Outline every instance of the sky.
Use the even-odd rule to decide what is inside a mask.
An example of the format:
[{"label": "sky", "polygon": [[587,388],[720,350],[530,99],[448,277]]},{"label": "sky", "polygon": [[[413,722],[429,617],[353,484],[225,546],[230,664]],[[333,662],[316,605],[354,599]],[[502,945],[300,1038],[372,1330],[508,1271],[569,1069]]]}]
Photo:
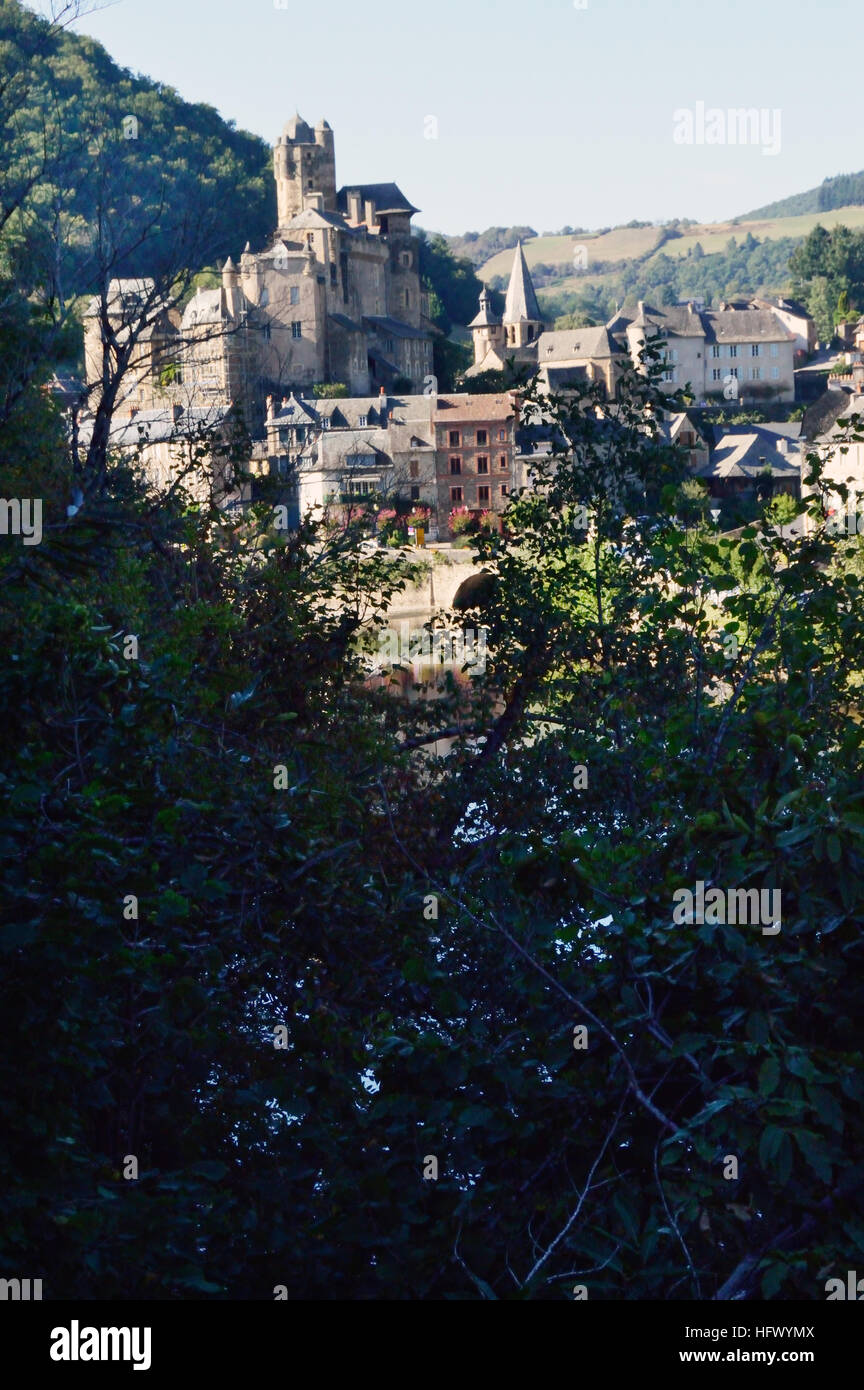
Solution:
[{"label": "sky", "polygon": [[[75,28],[101,41],[120,65],[173,87],[186,99],[210,103],[226,118],[272,142],[295,109],[311,124],[326,116],[334,130],[338,184],[394,180],[421,211],[420,226],[455,234],[494,225],[529,224],[539,232],[688,217],[701,221],[723,220],[817,185],[827,176],[864,168],[854,64],[864,36],[864,6],[845,0],[729,0],[705,6],[698,0],[367,0],[118,0],[80,20]],[[731,144],[728,112],[742,107],[760,112],[760,129]]]}]

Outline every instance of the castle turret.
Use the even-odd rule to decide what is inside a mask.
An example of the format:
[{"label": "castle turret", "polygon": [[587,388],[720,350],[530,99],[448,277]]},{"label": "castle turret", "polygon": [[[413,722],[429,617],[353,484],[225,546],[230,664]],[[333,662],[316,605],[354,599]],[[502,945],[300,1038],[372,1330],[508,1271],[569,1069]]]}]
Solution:
[{"label": "castle turret", "polygon": [[503,324],[505,345],[520,347],[535,340],[543,330],[544,325],[531,278],[525,259],[521,241],[516,246],[503,317]]},{"label": "castle turret", "polygon": [[222,268],[222,286],[227,312],[230,317],[235,319],[239,317],[241,292],[240,287],[240,274],[230,255]]},{"label": "castle turret", "polygon": [[277,197],[279,228],[284,228],[306,205],[306,195],[314,193],[321,193],[325,211],[336,211],[335,155],[333,131],[325,120],[320,121],[313,131],[298,113],[286,123],[279,140],[273,150]]}]

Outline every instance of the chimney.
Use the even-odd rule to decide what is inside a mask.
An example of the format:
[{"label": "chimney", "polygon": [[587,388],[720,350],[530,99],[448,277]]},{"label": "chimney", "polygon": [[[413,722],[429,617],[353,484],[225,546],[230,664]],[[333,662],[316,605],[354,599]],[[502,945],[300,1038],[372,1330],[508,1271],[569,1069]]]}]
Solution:
[{"label": "chimney", "polygon": [[266,417],[267,421],[273,420],[275,416],[274,401],[273,395],[268,395],[266,398]]},{"label": "chimney", "polygon": [[307,209],[323,212],[323,208],[324,196],[322,192],[307,192],[304,197],[304,204]]},{"label": "chimney", "polygon": [[348,221],[353,224],[358,224],[362,221],[361,198],[359,191],[354,190],[348,192],[347,196],[348,208]]},{"label": "chimney", "polygon": [[365,199],[365,220],[367,227],[370,231],[377,228],[377,221],[375,213],[375,206],[372,199]]}]

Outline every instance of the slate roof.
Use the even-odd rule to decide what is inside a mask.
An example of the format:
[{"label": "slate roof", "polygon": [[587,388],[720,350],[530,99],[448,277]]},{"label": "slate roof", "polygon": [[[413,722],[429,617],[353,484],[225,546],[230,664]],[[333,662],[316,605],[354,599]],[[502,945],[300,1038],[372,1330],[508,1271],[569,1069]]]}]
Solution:
[{"label": "slate roof", "polygon": [[295,113],[285,124],[283,128],[283,139],[301,143],[314,143],[314,134],[311,128],[299,114]]},{"label": "slate roof", "polygon": [[795,335],[787,329],[771,310],[747,309],[722,311],[705,310],[702,315],[705,322],[706,342],[769,341],[793,342]]},{"label": "slate roof", "polygon": [[821,396],[808,407],[801,422],[801,436],[808,441],[827,437],[834,431],[837,419],[864,412],[864,396],[857,396],[844,389],[827,389]]},{"label": "slate roof", "polygon": [[354,333],[363,333],[364,329],[348,316],[341,313],[332,313],[328,315],[328,319],[346,331]]},{"label": "slate roof", "polygon": [[285,225],[286,230],[294,229],[305,230],[333,227],[345,232],[353,232],[341,215],[319,210],[314,208],[306,208],[293,216]]},{"label": "slate roof", "polygon": [[800,453],[794,443],[786,454],[778,448],[779,441],[786,437],[757,426],[743,426],[729,428],[714,427],[715,444],[708,462],[695,470],[696,476],[716,478],[752,478],[758,476],[769,465],[774,476],[800,477]]},{"label": "slate roof", "polygon": [[500,325],[502,321],[500,316],[495,314],[490,308],[491,298],[485,286],[479,298],[480,308],[478,313],[468,326],[470,328],[490,325],[495,326]]},{"label": "slate roof", "polygon": [[[140,442],[169,442],[194,436],[200,428],[214,428],[221,424],[232,408],[228,405],[216,404],[210,406],[186,407],[175,420],[172,407],[161,407],[138,411],[134,417],[115,416],[111,423],[110,442],[112,447],[134,447]],[[83,421],[80,428],[81,441],[86,444],[92,435],[93,419]]]},{"label": "slate roof", "polygon": [[513,324],[523,321],[542,321],[542,317],[524,255],[521,240],[516,247],[506,299],[503,322],[507,324]]},{"label": "slate roof", "polygon": [[[107,303],[109,312],[116,313],[128,304],[139,306],[148,301],[155,288],[155,280],[145,277],[143,278],[116,278],[108,282]],[[100,297],[96,295],[91,298],[84,316],[98,315],[100,308]],[[152,309],[156,309],[157,303],[153,302]]]},{"label": "slate roof", "polygon": [[427,340],[428,334],[423,330],[419,329],[388,316],[364,316],[363,321],[364,325],[368,325],[378,332],[396,337]]},{"label": "slate roof", "polygon": [[357,184],[346,185],[339,189],[337,196],[337,205],[341,213],[348,214],[348,192],[359,193],[361,199],[365,216],[365,201],[371,201],[374,205],[377,213],[405,212],[411,214],[418,212],[417,208],[412,205],[394,182]]},{"label": "slate roof", "polygon": [[620,351],[605,326],[542,332],[537,341],[537,356],[538,366],[590,358],[611,357]]},{"label": "slate roof", "polygon": [[185,307],[182,318],[182,326],[186,328],[197,324],[221,322],[226,315],[223,306],[221,289],[212,289],[204,290],[200,289]]}]

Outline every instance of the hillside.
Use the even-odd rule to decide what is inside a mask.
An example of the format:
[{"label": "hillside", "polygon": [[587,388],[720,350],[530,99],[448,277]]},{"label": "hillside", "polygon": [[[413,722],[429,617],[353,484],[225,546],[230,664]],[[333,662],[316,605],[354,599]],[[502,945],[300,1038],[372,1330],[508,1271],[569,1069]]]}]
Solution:
[{"label": "hillside", "polygon": [[850,206],[864,205],[864,171],[853,174],[844,174],[825,179],[821,185],[805,192],[775,202],[745,215],[745,220],[764,218],[791,217],[803,214],[829,211]]},{"label": "hillside", "polygon": [[[623,300],[649,296],[665,304],[690,296],[704,297],[708,303],[748,294],[774,294],[789,288],[788,261],[793,250],[818,224],[830,229],[841,224],[853,229],[864,228],[864,207],[851,205],[824,212],[735,220],[712,224],[681,223],[663,227],[621,227],[599,233],[533,238],[522,243],[545,316],[550,320],[576,313],[599,322],[608,317]],[[477,270],[480,277],[493,288],[505,285],[512,263],[512,250],[499,251]]]},{"label": "hillside", "polygon": [[[29,55],[27,84],[10,99],[6,88],[0,114],[0,141],[5,149],[3,202],[48,144],[55,169],[62,167],[65,190],[64,214],[70,227],[76,222],[92,229],[97,195],[93,173],[94,153],[103,158],[109,149],[114,168],[122,166],[122,191],[132,202],[156,205],[166,233],[189,216],[189,210],[207,206],[207,229],[200,248],[215,260],[237,252],[248,237],[256,245],[264,244],[275,222],[275,197],[268,144],[259,137],[236,129],[208,105],[186,102],[176,91],[118,66],[102,45],[87,37],[67,31],[54,32],[15,0],[0,5],[0,71],[20,69],[20,54]],[[38,212],[52,195],[38,177],[25,206]],[[123,274],[143,274],[150,269],[138,259],[118,267]],[[78,231],[74,239],[83,247],[87,238]],[[78,257],[82,275],[86,256]],[[123,122],[131,115],[138,125]]]}]

